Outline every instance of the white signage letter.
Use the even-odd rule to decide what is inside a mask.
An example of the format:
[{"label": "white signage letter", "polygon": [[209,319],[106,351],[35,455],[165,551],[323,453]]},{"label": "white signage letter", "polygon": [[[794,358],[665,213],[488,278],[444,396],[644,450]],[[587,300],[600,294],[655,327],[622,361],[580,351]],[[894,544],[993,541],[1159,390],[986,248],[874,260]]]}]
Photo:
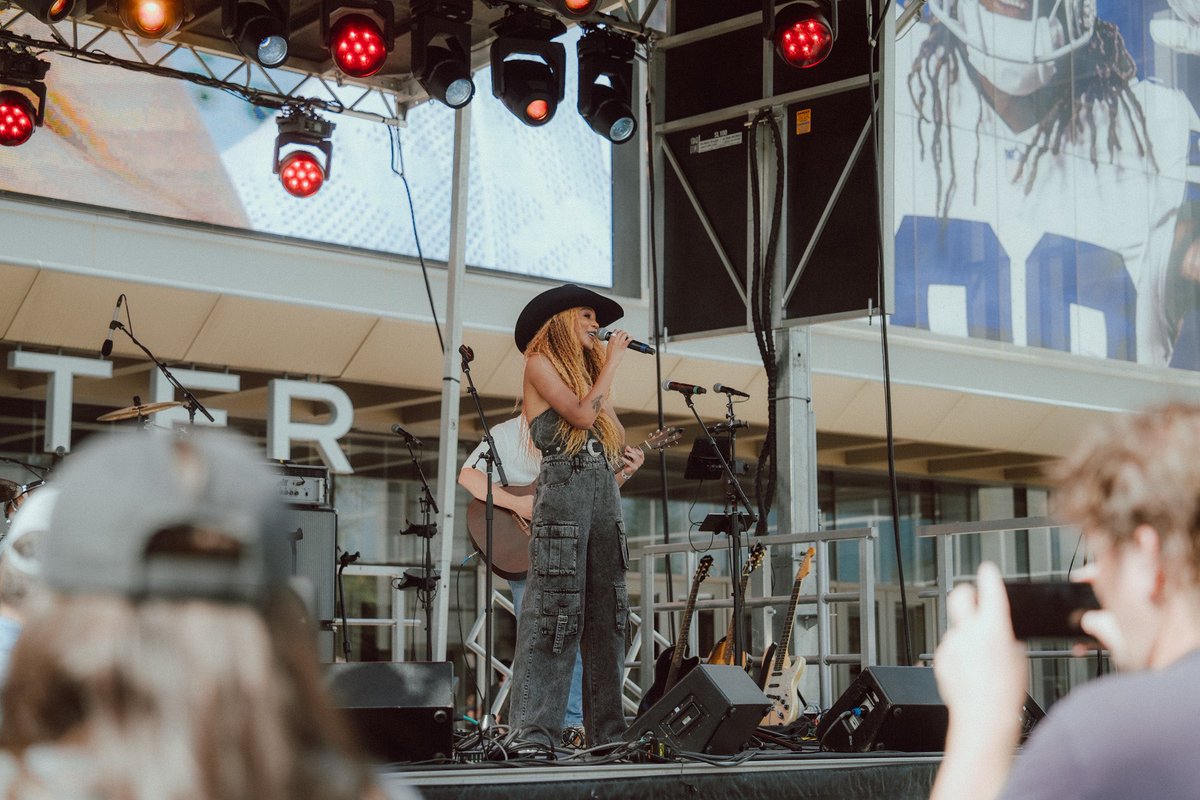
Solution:
[{"label": "white signage letter", "polygon": [[71,450],[71,415],[73,399],[73,378],[77,375],[100,378],[110,378],[112,374],[112,362],[103,360],[17,350],[9,353],[8,362],[9,369],[49,373],[46,398],[44,452],[55,452],[61,446],[64,453]]},{"label": "white signage letter", "polygon": [[[335,473],[352,473],[353,469],[337,441],[350,430],[353,422],[354,409],[351,400],[343,390],[331,384],[277,379],[268,383],[267,454],[270,459],[288,460],[291,454],[290,445],[293,440],[314,442],[325,464]],[[291,403],[293,399],[323,402],[331,408],[331,419],[325,423],[304,423],[291,421]]]}]

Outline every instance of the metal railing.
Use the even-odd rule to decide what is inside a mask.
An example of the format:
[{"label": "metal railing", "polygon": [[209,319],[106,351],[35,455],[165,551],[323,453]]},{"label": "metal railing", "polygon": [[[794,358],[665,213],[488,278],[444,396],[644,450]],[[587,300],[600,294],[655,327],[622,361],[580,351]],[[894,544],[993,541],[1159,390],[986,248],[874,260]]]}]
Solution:
[{"label": "metal railing", "polygon": [[[799,596],[799,604],[816,606],[817,654],[794,653],[817,665],[821,707],[829,707],[834,702],[832,666],[840,664],[857,664],[861,667],[875,665],[877,658],[875,594],[877,528],[868,527],[790,534],[747,537],[748,542],[764,544],[768,547],[812,543],[816,549],[812,572],[816,585],[816,593]],[[657,613],[682,610],[687,602],[655,603],[656,558],[684,554],[687,575],[694,574],[699,555],[688,541],[671,544],[646,545],[632,551],[631,557],[639,561],[641,590],[640,619],[652,621]],[[858,541],[859,578],[857,591],[830,591],[829,570],[833,545],[839,541]],[[833,653],[830,606],[841,603],[857,603],[860,609],[859,650],[855,653]],[[642,693],[653,683],[655,661],[651,637],[641,638],[641,657],[627,662],[627,669],[638,665],[640,672],[639,688]],[[747,597],[744,604],[748,608],[788,604],[791,595],[774,595],[760,598]],[[696,609],[732,608],[732,598],[697,601]],[[690,650],[694,653],[698,650],[697,636],[694,628],[680,634],[688,636]],[[665,641],[656,632],[654,641]]]}]

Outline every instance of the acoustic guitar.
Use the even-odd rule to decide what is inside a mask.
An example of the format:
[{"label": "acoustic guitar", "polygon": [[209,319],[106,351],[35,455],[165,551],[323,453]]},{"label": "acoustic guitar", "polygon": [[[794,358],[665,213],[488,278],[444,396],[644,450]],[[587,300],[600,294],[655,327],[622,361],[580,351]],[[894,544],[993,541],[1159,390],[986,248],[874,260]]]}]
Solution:
[{"label": "acoustic guitar", "polygon": [[[529,565],[529,551],[530,521],[515,512],[495,505],[493,517],[493,549],[491,562],[493,573],[507,580],[522,580],[526,578]],[[483,556],[487,556],[486,511],[486,502],[474,498],[467,507],[467,530],[472,544]],[[638,446],[647,452],[664,449],[678,442],[682,436],[683,428],[669,427],[657,430]],[[532,495],[536,489],[536,483],[522,485],[510,484],[506,489],[509,493],[520,496]]]},{"label": "acoustic guitar", "polygon": [[[707,660],[708,664],[730,665],[734,663],[733,654],[737,620],[731,611],[726,635],[719,640],[713,647]],[[740,589],[742,598],[744,597],[750,576],[763,563],[765,552],[765,547],[761,542],[754,545],[742,570]],[[748,658],[747,653],[743,652],[741,666],[745,667]]]},{"label": "acoustic guitar", "polygon": [[642,697],[638,713],[642,714],[651,707],[684,676],[699,664],[699,657],[686,657],[687,638],[700,585],[706,578],[713,562],[712,555],[705,555],[700,560],[693,577],[688,599],[683,613],[679,637],[675,643],[660,653],[656,660],[654,682]]},{"label": "acoustic guitar", "polygon": [[763,657],[759,683],[762,689],[772,704],[760,724],[764,726],[782,726],[790,724],[798,718],[802,710],[799,700],[798,686],[806,666],[806,659],[799,657],[793,662],[788,650],[802,582],[808,575],[816,548],[810,547],[803,558],[795,579],[780,642],[769,647]]}]

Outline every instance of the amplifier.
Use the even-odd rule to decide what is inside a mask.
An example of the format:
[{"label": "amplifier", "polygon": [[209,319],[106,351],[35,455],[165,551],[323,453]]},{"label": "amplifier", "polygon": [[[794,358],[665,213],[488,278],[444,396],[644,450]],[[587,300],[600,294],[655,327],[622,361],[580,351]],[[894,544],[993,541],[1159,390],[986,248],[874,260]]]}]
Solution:
[{"label": "amplifier", "polygon": [[453,753],[453,666],[451,662],[361,662],[331,664],[326,669],[327,686],[336,705],[342,709],[361,746],[380,763],[408,762],[450,758]]},{"label": "amplifier", "polygon": [[269,467],[280,476],[276,485],[278,492],[288,505],[329,507],[328,470],[325,466],[313,466],[270,462]]}]

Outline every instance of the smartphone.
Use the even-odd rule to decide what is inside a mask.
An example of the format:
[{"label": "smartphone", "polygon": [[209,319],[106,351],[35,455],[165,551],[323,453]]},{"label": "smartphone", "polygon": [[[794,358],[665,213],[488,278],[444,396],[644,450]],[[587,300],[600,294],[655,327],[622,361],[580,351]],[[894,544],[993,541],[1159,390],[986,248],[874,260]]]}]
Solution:
[{"label": "smartphone", "polygon": [[1099,604],[1090,584],[1073,582],[1056,581],[1052,582],[1005,582],[1014,632],[1017,639],[1046,638],[1090,639],[1078,624],[1085,611],[1099,608]]}]

